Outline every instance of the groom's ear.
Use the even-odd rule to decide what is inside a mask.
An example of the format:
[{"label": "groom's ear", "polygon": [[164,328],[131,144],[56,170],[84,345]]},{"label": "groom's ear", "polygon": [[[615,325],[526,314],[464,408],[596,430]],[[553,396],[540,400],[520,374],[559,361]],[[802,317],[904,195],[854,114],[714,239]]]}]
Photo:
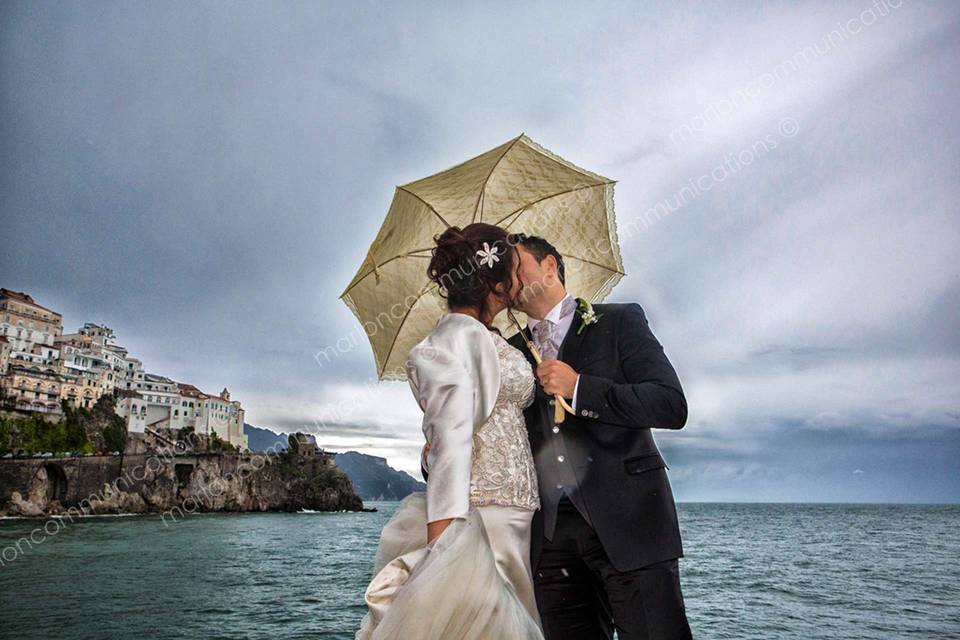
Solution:
[{"label": "groom's ear", "polygon": [[555,273],[557,278],[561,284],[565,284],[565,267],[563,257],[551,244],[550,251],[544,258],[551,260],[550,264],[552,273]]},{"label": "groom's ear", "polygon": [[556,283],[562,284],[562,280],[560,277],[559,264],[555,256],[551,255],[548,255],[544,257],[542,264],[547,273],[545,279],[548,285],[552,285]]}]

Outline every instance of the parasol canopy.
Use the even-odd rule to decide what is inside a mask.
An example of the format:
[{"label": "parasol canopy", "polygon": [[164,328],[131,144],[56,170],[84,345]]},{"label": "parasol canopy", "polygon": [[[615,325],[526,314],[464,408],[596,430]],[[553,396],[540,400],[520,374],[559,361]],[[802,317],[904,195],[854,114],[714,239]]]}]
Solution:
[{"label": "parasol canopy", "polygon": [[[624,274],[617,238],[613,199],[614,181],[576,166],[522,135],[447,170],[397,187],[386,217],[356,274],[340,297],[360,321],[373,349],[379,380],[405,380],[404,366],[410,349],[432,331],[440,317],[449,310],[427,273],[435,236],[451,226],[463,227],[474,222],[494,223],[513,233],[521,232],[546,238],[564,256],[566,289],[574,296],[600,303]],[[512,335],[516,330],[503,313],[494,322],[504,335]]]}]

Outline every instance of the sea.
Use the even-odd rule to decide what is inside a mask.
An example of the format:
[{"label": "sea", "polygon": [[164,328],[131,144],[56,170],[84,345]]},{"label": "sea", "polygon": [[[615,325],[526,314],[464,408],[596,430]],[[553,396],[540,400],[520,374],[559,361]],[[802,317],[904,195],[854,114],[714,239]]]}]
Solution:
[{"label": "sea", "polygon": [[[0,638],[21,639],[352,639],[365,610],[362,594],[369,580],[380,529],[400,503],[366,502],[378,512],[311,513],[189,514],[174,522],[155,515],[108,516],[67,520],[3,519],[0,526]],[[960,638],[960,505],[762,504],[680,503],[678,507],[685,553],[680,563],[682,588],[695,639],[859,639],[868,640]]]}]

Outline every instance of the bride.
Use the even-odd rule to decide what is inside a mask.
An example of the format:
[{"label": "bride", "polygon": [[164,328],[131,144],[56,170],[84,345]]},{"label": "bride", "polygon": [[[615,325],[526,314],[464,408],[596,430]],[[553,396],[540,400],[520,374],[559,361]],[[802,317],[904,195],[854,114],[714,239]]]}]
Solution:
[{"label": "bride", "polygon": [[382,530],[374,567],[374,576],[364,594],[368,610],[355,640],[414,638],[424,640],[508,638],[522,640],[543,640],[542,627],[535,601],[529,555],[532,517],[540,505],[537,480],[522,410],[533,401],[535,382],[530,363],[491,326],[493,318],[515,299],[521,287],[517,273],[519,262],[512,237],[500,227],[478,222],[463,228],[450,227],[436,238],[427,274],[438,284],[449,309],[429,335],[409,352],[406,368],[409,384],[424,414],[423,430],[428,446],[426,490],[406,497]]}]

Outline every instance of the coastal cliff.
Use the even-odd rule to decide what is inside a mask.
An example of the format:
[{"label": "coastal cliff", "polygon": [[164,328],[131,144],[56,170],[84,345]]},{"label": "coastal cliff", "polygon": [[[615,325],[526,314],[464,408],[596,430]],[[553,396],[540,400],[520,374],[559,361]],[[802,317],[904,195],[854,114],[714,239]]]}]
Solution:
[{"label": "coastal cliff", "polygon": [[319,449],[305,434],[289,434],[285,448],[261,452],[240,452],[214,434],[195,434],[192,428],[150,430],[146,433],[128,433],[122,420],[114,413],[115,398],[103,395],[91,410],[63,407],[63,415],[55,420],[39,414],[0,413],[0,516],[96,515],[122,513],[179,513],[221,511],[362,511],[364,507],[349,477],[337,467],[334,454]]},{"label": "coastal cliff", "polygon": [[124,513],[170,513],[176,515],[195,512],[228,511],[297,511],[304,509],[323,511],[363,511],[362,501],[354,492],[350,479],[336,467],[332,455],[317,456],[216,453],[199,453],[176,455],[158,452],[105,456],[83,456],[52,458],[0,458],[0,515],[35,517],[66,514],[85,515]]}]

